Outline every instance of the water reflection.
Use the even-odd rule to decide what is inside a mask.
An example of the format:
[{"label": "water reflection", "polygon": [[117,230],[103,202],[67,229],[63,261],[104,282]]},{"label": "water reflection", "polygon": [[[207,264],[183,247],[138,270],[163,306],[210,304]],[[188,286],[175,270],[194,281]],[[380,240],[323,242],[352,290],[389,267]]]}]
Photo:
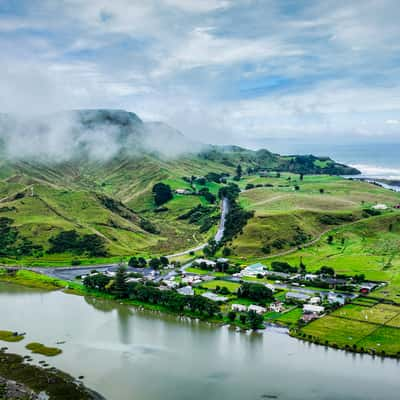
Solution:
[{"label": "water reflection", "polygon": [[[210,324],[185,318],[145,311],[104,299],[74,296],[58,292],[40,292],[0,284],[0,326],[28,332],[29,339],[51,344],[60,339],[66,339],[62,355],[51,360],[53,365],[75,375],[84,375],[87,384],[102,393],[110,400],[190,400],[219,399],[240,400],[268,398],[263,396],[279,396],[278,400],[349,400],[374,400],[381,397],[387,400],[397,400],[400,389],[398,361],[348,353],[296,340],[288,336],[284,330],[270,327],[264,332],[244,333],[228,327],[216,327]],[[9,345],[13,350],[25,354],[24,342]]]}]

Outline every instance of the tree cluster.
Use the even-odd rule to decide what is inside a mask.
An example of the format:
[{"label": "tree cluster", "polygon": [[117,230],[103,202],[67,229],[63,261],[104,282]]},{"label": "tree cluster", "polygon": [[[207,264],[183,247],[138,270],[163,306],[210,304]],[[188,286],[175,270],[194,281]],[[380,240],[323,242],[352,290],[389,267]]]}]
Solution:
[{"label": "tree cluster", "polygon": [[238,291],[238,297],[242,298],[246,298],[260,303],[264,303],[273,300],[273,294],[272,290],[261,284],[254,284],[245,282],[241,286]]},{"label": "tree cluster", "polygon": [[105,245],[105,240],[101,237],[95,234],[86,234],[81,236],[78,232],[73,230],[69,231],[62,231],[49,239],[50,247],[48,254],[69,252],[81,255],[85,253],[91,256],[100,257],[108,255]]}]

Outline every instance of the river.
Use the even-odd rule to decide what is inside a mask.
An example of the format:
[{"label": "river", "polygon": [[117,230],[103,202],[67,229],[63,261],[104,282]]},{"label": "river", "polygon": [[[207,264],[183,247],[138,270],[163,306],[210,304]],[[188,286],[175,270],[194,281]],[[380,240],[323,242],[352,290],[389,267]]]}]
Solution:
[{"label": "river", "polygon": [[[284,330],[269,328],[263,333],[238,333],[226,327],[217,327],[189,320],[142,311],[107,300],[81,297],[57,292],[48,292],[0,283],[0,329],[27,332],[27,338],[21,343],[6,343],[10,351],[25,354],[24,345],[29,341],[38,341],[51,346],[62,340],[63,355],[50,359],[51,364],[75,376],[85,375],[84,382],[110,400],[196,400],[213,399],[245,400],[275,398],[282,400],[355,400],[398,399],[400,390],[399,370],[400,365],[396,360],[375,358],[347,353],[302,342],[289,337]],[[40,355],[35,361],[43,359]]]}]

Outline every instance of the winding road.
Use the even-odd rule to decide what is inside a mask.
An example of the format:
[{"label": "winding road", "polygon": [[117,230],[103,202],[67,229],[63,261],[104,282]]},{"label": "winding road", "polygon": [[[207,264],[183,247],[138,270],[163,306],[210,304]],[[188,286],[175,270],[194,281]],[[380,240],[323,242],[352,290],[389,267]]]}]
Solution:
[{"label": "winding road", "polygon": [[[221,242],[222,239],[224,234],[225,227],[226,217],[229,211],[229,202],[227,198],[223,198],[221,204],[221,216],[219,226],[217,231],[214,237],[214,239],[217,243]],[[207,245],[209,243],[204,243],[188,250],[165,256],[169,258],[177,257],[189,254],[192,252],[195,252],[204,249]]]}]

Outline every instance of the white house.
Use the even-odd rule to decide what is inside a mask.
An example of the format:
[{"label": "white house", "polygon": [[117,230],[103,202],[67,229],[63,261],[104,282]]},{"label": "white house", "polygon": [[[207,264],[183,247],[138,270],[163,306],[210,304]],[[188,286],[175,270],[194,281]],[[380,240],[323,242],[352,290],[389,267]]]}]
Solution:
[{"label": "white house", "polygon": [[247,307],[246,305],[238,304],[232,304],[231,309],[233,310],[231,311],[241,312],[245,312],[247,311]]},{"label": "white house", "polygon": [[253,277],[259,275],[265,276],[266,273],[264,264],[259,263],[258,263],[248,266],[241,271],[240,274],[242,276],[246,276]]},{"label": "white house", "polygon": [[377,204],[371,208],[374,208],[372,209],[379,210],[387,210],[388,208],[389,207],[385,204]]},{"label": "white house", "polygon": [[280,313],[280,312],[284,311],[284,307],[282,303],[280,302],[277,302],[270,304],[269,309],[271,311]]},{"label": "white house", "polygon": [[318,275],[316,274],[306,274],[305,276],[305,280],[310,281],[314,280],[318,278]]},{"label": "white house", "polygon": [[194,295],[194,291],[192,287],[190,286],[186,286],[177,290],[178,293],[182,295],[188,296],[192,296]]},{"label": "white house", "polygon": [[214,293],[210,292],[205,292],[207,293],[203,293],[201,296],[209,299],[210,300],[218,302],[224,302],[228,300],[228,298],[223,296],[220,296]]},{"label": "white house", "polygon": [[305,302],[309,300],[310,298],[310,296],[309,295],[298,292],[288,292],[286,295],[286,299],[291,300],[299,301],[301,302]]},{"label": "white house", "polygon": [[317,305],[318,304],[321,302],[321,298],[319,297],[313,297],[309,300],[309,304]]},{"label": "white house", "polygon": [[327,301],[331,304],[335,303],[339,303],[340,305],[344,305],[345,303],[345,297],[339,294],[332,292],[330,292],[327,297]]},{"label": "white house", "polygon": [[176,189],[175,192],[177,194],[183,195],[187,195],[193,193],[189,190],[185,189]]},{"label": "white house", "polygon": [[267,311],[268,310],[264,307],[263,307],[256,305],[253,304],[248,307],[248,311],[253,311],[260,315],[266,313]]},{"label": "white house", "polygon": [[196,259],[194,263],[195,264],[200,264],[204,263],[209,266],[211,267],[215,267],[216,264],[217,263],[211,260],[203,259],[199,258],[201,259]]},{"label": "white house", "polygon": [[305,304],[303,307],[303,312],[305,313],[318,314],[322,314],[325,310],[325,308],[321,306],[310,304]]}]

